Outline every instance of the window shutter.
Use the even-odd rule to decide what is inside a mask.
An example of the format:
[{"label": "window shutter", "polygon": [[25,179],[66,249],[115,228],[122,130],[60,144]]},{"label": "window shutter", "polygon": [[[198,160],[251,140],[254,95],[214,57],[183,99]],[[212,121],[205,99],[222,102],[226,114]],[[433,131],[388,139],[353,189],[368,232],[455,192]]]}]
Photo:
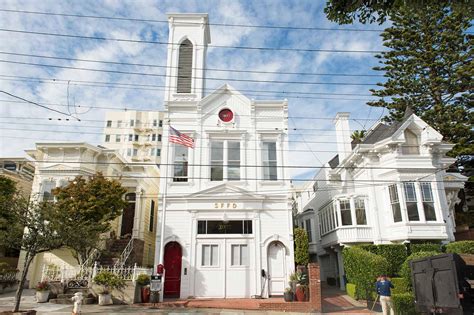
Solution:
[{"label": "window shutter", "polygon": [[192,66],[192,62],[193,46],[191,42],[187,39],[182,42],[179,48],[178,72],[177,85],[177,93],[191,93],[191,88]]}]

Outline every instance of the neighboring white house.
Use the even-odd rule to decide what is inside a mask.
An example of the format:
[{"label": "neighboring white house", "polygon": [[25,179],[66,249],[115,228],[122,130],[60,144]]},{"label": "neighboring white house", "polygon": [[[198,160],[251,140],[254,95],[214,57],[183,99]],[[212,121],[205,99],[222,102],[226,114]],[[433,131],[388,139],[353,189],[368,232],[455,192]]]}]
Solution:
[{"label": "neighboring white house", "polygon": [[[291,203],[288,194],[290,186],[289,175],[285,167],[288,161],[287,100],[257,101],[249,99],[227,84],[204,97],[204,76],[206,51],[210,36],[207,14],[169,14],[169,35],[162,156],[162,173],[160,189],[160,214],[165,232],[157,236],[157,247],[164,249],[156,254],[156,263],[164,262],[166,272],[164,286],[165,297],[177,297],[220,298],[282,295],[290,274],[294,269]],[[168,142],[170,126],[195,140],[194,149]],[[262,269],[268,277],[262,277]]]},{"label": "neighboring white house", "polygon": [[163,112],[155,111],[128,111],[116,111],[106,112],[104,133],[103,138],[103,145],[110,149],[118,150],[122,157],[129,162],[140,162],[155,163],[159,164],[161,159],[162,136],[163,118]]},{"label": "neighboring white house", "polygon": [[[135,165],[124,160],[116,151],[82,142],[55,142],[53,143],[36,143],[36,149],[25,151],[32,159],[35,171],[32,188],[32,197],[41,200],[55,200],[51,192],[54,188],[66,185],[77,176],[92,176],[101,171],[104,176],[119,180],[127,190],[124,198],[129,202],[129,206],[123,210],[122,215],[113,222],[113,230],[119,241],[126,245],[133,239],[129,260],[124,262],[129,265],[132,260],[140,265],[150,265],[154,264],[155,236],[157,229],[157,219],[158,181],[160,173],[158,166],[154,165]],[[41,253],[34,260],[29,270],[28,279],[32,288],[40,280],[43,266],[53,264],[62,268],[63,266],[70,267],[79,265],[69,249],[62,249],[51,252]],[[21,254],[18,265],[20,270],[23,266],[24,254]]]},{"label": "neighboring white house", "polygon": [[351,143],[351,135],[348,113],[338,113],[335,120],[338,155],[322,167],[311,183],[295,196],[296,221],[298,226],[305,228],[311,236],[310,251],[312,255],[316,255],[321,267],[321,276],[323,280],[334,277],[344,289],[342,253],[343,246],[363,243],[386,244],[426,240],[453,241],[455,228],[452,200],[457,194],[453,193],[463,187],[462,179],[446,175],[444,169],[455,161],[444,154],[451,149],[452,145],[442,142],[442,135],[435,130],[408,109],[402,121],[389,125],[378,123],[370,129],[360,143]]}]

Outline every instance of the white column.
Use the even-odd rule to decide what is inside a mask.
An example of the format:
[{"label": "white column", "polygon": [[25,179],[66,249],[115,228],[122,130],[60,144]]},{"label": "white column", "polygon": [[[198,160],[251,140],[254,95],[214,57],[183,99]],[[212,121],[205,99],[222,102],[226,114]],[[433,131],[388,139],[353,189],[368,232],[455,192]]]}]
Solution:
[{"label": "white column", "polygon": [[350,205],[351,217],[352,225],[355,226],[357,225],[355,211],[355,206],[354,197],[350,197]]},{"label": "white column", "polygon": [[137,186],[136,191],[135,210],[134,217],[134,221],[132,233],[132,238],[140,238],[140,226],[142,207],[142,192],[139,186]]},{"label": "white column", "polygon": [[399,183],[395,185],[397,185],[397,189],[399,200],[400,207],[402,218],[402,222],[409,222],[408,217],[407,209],[406,204],[404,189],[403,183]]},{"label": "white column", "polygon": [[422,198],[422,195],[419,182],[415,182],[414,184],[415,188],[415,192],[417,197],[417,209],[419,214],[420,222],[426,222],[426,218],[425,216]]}]

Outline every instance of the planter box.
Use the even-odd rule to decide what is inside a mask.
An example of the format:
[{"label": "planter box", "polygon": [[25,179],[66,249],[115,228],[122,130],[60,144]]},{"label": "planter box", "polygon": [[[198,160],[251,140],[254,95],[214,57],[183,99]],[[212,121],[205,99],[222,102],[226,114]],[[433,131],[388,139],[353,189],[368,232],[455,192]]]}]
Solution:
[{"label": "planter box", "polygon": [[47,291],[36,291],[36,302],[39,303],[43,303],[48,302],[48,299],[50,291],[49,290]]},{"label": "planter box", "polygon": [[112,297],[111,294],[99,294],[98,297],[98,304],[103,306],[106,305],[112,305],[113,303]]}]

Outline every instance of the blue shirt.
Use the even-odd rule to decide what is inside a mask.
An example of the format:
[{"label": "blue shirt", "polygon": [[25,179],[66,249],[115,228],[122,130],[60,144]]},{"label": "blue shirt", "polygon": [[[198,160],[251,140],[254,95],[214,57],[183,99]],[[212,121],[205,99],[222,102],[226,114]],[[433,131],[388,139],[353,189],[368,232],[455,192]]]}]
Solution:
[{"label": "blue shirt", "polygon": [[390,288],[394,288],[393,284],[388,280],[384,280],[386,281],[377,281],[376,284],[376,292],[381,296],[391,296],[391,292]]}]

